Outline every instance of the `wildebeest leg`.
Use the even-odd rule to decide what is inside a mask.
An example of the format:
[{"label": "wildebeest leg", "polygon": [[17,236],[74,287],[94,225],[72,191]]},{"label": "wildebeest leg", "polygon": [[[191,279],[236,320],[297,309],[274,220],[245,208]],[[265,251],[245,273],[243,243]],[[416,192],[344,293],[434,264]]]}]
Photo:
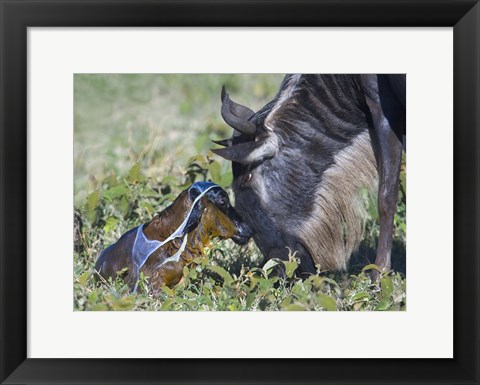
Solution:
[{"label": "wildebeest leg", "polygon": [[[379,178],[378,205],[380,225],[380,232],[375,263],[383,273],[391,269],[391,255],[393,232],[393,221],[396,208],[402,152],[402,143],[398,136],[398,132],[403,131],[401,126],[405,124],[404,111],[392,89],[388,87],[388,78],[381,79],[375,75],[363,75],[362,83],[366,96],[366,101],[371,114],[373,126],[372,138],[377,158]],[[373,278],[378,278],[378,271],[372,271]]]},{"label": "wildebeest leg", "polygon": [[295,250],[297,251],[296,257],[300,259],[300,264],[297,270],[297,273],[301,278],[306,279],[311,275],[316,273],[316,268],[314,263],[310,255],[306,249],[303,245],[297,242],[295,246]]},{"label": "wildebeest leg", "polygon": [[[378,163],[379,179],[378,206],[380,225],[380,231],[375,264],[384,272],[389,271],[391,267],[391,255],[393,232],[393,223],[398,194],[399,175],[400,171],[402,152],[402,145],[398,140],[392,130],[387,130],[384,122],[379,122],[380,126],[376,127],[375,131],[375,135],[380,144],[378,151],[379,165]],[[374,272],[374,277],[378,276],[378,272]]]}]

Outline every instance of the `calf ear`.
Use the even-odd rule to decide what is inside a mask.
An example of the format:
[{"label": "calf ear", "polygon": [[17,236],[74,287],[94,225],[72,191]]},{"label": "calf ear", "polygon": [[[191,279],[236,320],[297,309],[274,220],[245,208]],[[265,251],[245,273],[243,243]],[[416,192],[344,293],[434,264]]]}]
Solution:
[{"label": "calf ear", "polygon": [[[189,233],[195,229],[198,225],[200,222],[202,215],[204,206],[201,198],[195,205],[192,210],[189,216],[184,232],[185,234]],[[192,189],[189,193],[195,194],[196,189]],[[192,201],[193,202],[195,198],[193,198]]]},{"label": "calf ear", "polygon": [[200,194],[201,193],[199,189],[195,188],[195,186],[193,186],[188,189],[188,198],[192,204],[194,201]]},{"label": "calf ear", "polygon": [[258,163],[266,159],[272,158],[278,150],[278,143],[275,136],[270,136],[262,140],[247,142],[220,149],[211,149],[212,152],[228,160],[244,164]]}]

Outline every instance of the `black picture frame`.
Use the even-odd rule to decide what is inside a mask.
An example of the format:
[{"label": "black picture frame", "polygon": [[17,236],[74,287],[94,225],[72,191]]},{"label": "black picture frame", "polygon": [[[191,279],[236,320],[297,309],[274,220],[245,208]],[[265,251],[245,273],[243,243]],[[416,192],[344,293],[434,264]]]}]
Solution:
[{"label": "black picture frame", "polygon": [[[0,380],[1,384],[128,384],[199,383],[272,384],[349,384],[406,383],[479,384],[479,190],[480,22],[480,3],[472,0],[422,0],[418,1],[340,0],[335,1],[289,0],[212,1],[204,0],[166,1],[144,0],[102,1],[0,0],[1,43],[0,120],[1,191],[0,196],[1,339]],[[454,359],[447,359],[207,359],[27,359],[27,208],[27,27],[104,26],[108,27],[175,26],[451,26],[454,32],[454,327]],[[383,336],[376,337],[372,326],[372,337],[365,338],[364,343],[381,345]],[[442,79],[438,79],[438,87],[442,87]]]}]

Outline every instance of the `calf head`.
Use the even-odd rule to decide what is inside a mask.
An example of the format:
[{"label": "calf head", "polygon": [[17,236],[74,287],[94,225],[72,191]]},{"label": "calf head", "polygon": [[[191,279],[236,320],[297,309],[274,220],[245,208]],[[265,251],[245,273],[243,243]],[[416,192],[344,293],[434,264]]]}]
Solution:
[{"label": "calf head", "polygon": [[[187,232],[193,231],[194,227],[203,244],[207,244],[209,240],[218,237],[222,239],[227,239],[231,238],[235,243],[243,245],[252,237],[253,233],[251,229],[230,204],[227,193],[221,188],[216,186],[205,193],[194,207],[187,223]],[[207,182],[196,182],[188,191],[188,198],[191,202],[195,201],[202,191],[202,184],[207,185],[214,185]]]}]

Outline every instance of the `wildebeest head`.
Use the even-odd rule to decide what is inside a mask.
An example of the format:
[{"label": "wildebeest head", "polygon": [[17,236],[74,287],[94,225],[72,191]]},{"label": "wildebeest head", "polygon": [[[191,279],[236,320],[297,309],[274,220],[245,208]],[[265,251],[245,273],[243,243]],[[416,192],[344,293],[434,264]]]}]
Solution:
[{"label": "wildebeest head", "polygon": [[[366,107],[354,82],[350,78],[291,75],[285,78],[276,97],[256,113],[250,109],[232,101],[223,87],[221,96],[222,104],[221,111],[223,120],[234,129],[233,137],[216,143],[226,147],[212,150],[216,154],[232,161],[234,191],[236,200],[235,205],[240,214],[254,230],[256,244],[267,258],[288,258],[289,249],[301,258],[300,273],[310,273],[315,271],[315,264],[320,264],[322,269],[345,269],[349,257],[360,241],[363,231],[363,203],[359,197],[359,190],[374,188],[377,176],[375,161],[368,133],[368,124],[365,113]],[[341,90],[340,95],[333,96],[324,90],[328,88]],[[342,109],[348,112],[344,116],[340,115]]]}]

